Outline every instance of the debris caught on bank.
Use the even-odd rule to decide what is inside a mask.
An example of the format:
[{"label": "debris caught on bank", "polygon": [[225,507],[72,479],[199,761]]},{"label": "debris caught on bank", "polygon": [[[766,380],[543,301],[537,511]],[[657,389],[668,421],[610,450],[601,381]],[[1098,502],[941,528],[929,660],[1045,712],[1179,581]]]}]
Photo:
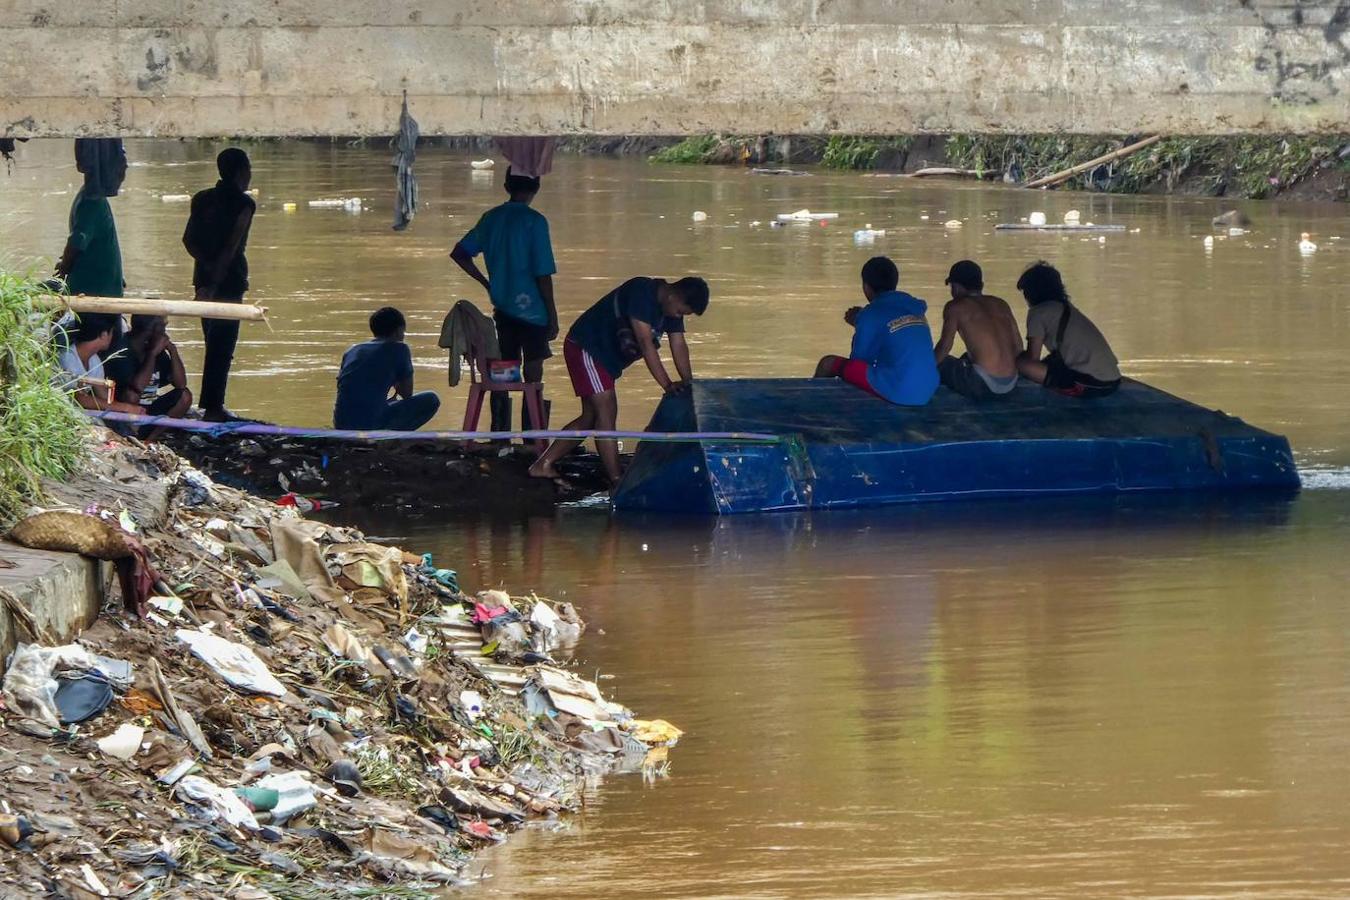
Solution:
[{"label": "debris caught on bank", "polygon": [[[210,481],[167,450],[109,442],[96,451],[106,469],[127,474],[119,490],[156,483],[172,485],[167,512],[154,523],[97,497],[78,516],[108,527],[135,526],[157,575],[146,619],[112,607],[73,644],[20,643],[5,671],[0,754],[23,764],[12,768],[0,836],[9,847],[0,881],[16,893],[76,896],[278,896],[335,897],[386,890],[396,880],[398,896],[425,896],[457,880],[473,853],[533,819],[553,819],[577,807],[592,778],[607,773],[663,774],[679,730],[660,720],[641,720],[567,664],[586,627],[572,605],[494,590],[466,596],[455,573],[432,558],[376,543],[354,530],[303,519],[297,511]],[[61,703],[64,685],[70,694],[81,721]]]}]

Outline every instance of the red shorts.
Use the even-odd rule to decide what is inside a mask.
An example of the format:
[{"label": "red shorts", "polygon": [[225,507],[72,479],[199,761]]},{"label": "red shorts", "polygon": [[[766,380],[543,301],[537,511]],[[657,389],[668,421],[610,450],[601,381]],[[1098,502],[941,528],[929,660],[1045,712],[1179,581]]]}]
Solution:
[{"label": "red shorts", "polygon": [[580,398],[587,398],[614,388],[614,379],[607,370],[579,345],[570,340],[565,340],[563,348],[564,360],[576,395]]},{"label": "red shorts", "polygon": [[875,396],[879,396],[869,383],[867,376],[869,367],[865,360],[837,358],[834,368],[830,374]]}]

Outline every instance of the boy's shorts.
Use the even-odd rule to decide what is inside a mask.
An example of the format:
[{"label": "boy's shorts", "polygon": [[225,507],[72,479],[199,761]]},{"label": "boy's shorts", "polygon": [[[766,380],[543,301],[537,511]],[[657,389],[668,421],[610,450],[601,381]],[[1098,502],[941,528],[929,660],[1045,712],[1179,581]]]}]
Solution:
[{"label": "boy's shorts", "polygon": [[879,396],[870,384],[867,377],[869,366],[864,360],[856,359],[846,359],[841,357],[836,359],[834,366],[829,374],[865,391],[875,396]]},{"label": "boy's shorts", "polygon": [[578,344],[569,339],[564,342],[563,353],[569,375],[577,397],[584,399],[613,389],[615,382],[614,377],[586,351]]}]

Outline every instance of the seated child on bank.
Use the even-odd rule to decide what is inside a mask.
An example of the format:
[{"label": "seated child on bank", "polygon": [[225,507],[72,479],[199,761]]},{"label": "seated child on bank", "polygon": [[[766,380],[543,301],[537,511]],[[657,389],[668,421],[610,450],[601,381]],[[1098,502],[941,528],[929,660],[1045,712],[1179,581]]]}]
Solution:
[{"label": "seated child on bank", "polygon": [[[117,343],[105,365],[105,370],[115,385],[115,398],[121,402],[137,406],[142,413],[155,416],[183,417],[192,406],[192,395],[187,385],[186,372],[177,347],[167,333],[167,319],[163,316],[133,315],[130,331]],[[161,429],[152,430],[147,427],[142,435],[142,439],[156,436]]]},{"label": "seated child on bank", "polygon": [[[334,427],[346,430],[376,430],[415,431],[427,423],[439,411],[439,397],[431,391],[413,393],[413,367],[410,349],[405,342],[406,320],[400,311],[392,307],[383,307],[371,315],[368,323],[374,338],[349,348],[344,354],[337,380],[337,394],[334,412]],[[389,397],[392,390],[397,397]]]},{"label": "seated child on bank", "polygon": [[62,388],[71,392],[73,398],[82,408],[99,411],[105,410],[139,414],[141,410],[140,405],[120,402],[114,397],[104,371],[104,363],[100,354],[107,353],[119,328],[119,317],[109,314],[85,314],[80,316],[73,330],[68,331],[69,343],[59,354],[58,359],[62,372],[57,381]]}]

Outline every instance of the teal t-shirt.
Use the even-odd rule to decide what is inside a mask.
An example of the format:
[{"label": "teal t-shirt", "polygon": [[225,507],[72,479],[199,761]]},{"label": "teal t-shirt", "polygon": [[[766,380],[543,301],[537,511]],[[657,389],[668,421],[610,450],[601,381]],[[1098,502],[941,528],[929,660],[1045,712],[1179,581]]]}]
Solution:
[{"label": "teal t-shirt", "polygon": [[68,293],[96,296],[123,297],[124,284],[121,254],[113,215],[107,198],[99,194],[88,194],[82,189],[76,196],[69,218],[70,242],[79,253],[67,280]]},{"label": "teal t-shirt", "polygon": [[476,225],[459,243],[472,256],[482,254],[487,268],[491,302],[495,309],[508,316],[537,325],[548,325],[548,311],[537,285],[536,278],[556,273],[547,219],[525,203],[509,201],[484,213]]}]

